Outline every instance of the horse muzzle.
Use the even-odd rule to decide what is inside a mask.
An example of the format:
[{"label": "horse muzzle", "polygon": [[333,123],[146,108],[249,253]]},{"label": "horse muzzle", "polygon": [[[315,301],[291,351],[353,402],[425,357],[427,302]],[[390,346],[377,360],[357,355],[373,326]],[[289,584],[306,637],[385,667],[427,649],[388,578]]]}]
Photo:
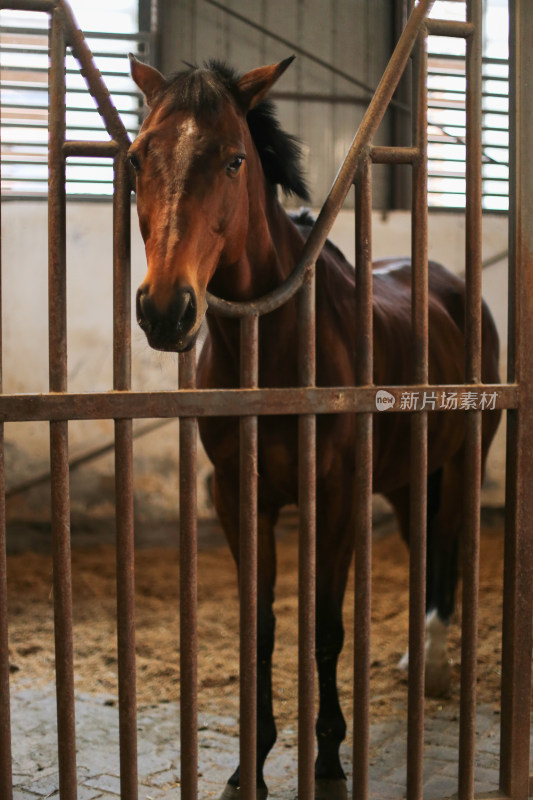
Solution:
[{"label": "horse muzzle", "polygon": [[189,286],[176,287],[170,302],[163,309],[155,302],[149,285],[145,284],[138,289],[136,300],[137,323],[145,333],[149,344],[154,349],[175,352],[184,352],[192,348],[195,342],[199,331],[203,315],[198,313],[198,303],[196,294],[193,288]]}]

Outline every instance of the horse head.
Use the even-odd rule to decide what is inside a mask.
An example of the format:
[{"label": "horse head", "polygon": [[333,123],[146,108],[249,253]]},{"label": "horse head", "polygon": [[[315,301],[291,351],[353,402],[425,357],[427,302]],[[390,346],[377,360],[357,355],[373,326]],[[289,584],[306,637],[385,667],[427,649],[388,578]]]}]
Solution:
[{"label": "horse head", "polygon": [[167,80],[159,71],[130,56],[132,78],[143,93],[150,111],[128,153],[129,160],[135,172],[138,215],[146,250],[148,270],[144,281],[137,292],[136,309],[139,324],[146,334],[149,344],[156,349],[183,352],[193,346],[207,309],[206,291],[215,271],[237,264],[246,257],[246,245],[250,212],[248,188],[262,166],[247,124],[247,113],[260,103],[293,59],[255,69],[238,78],[220,63],[204,69],[192,68]]}]

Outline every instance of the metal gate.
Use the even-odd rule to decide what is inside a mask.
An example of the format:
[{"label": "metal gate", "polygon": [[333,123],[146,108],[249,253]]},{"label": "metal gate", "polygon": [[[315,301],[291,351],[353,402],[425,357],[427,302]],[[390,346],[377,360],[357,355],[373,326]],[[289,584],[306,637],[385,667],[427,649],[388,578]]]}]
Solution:
[{"label": "metal gate", "polygon": [[[493,387],[480,383],[481,294],[481,0],[470,0],[466,23],[425,19],[432,0],[418,0],[292,276],[271,295],[245,306],[210,297],[211,312],[241,317],[242,365],[240,389],[200,391],[195,388],[195,354],[180,355],[179,391],[142,393],[130,391],[130,180],[125,158],[129,140],[65,0],[12,0],[0,3],[0,8],[36,10],[50,14],[49,283],[49,392],[41,395],[0,395],[0,424],[11,421],[46,420],[50,422],[58,744],[61,799],[73,800],[77,797],[69,508],[68,419],[111,419],[115,420],[118,638],[121,792],[123,800],[137,799],[132,466],[132,418],[180,417],[181,795],[188,800],[197,797],[196,452],[198,416],[240,416],[242,553],[241,558],[241,792],[246,800],[255,798],[255,751],[257,510],[256,506],[257,416],[263,414],[299,415],[300,470],[299,631],[299,798],[314,797],[314,711],[315,425],[317,413],[356,413],[358,459],[355,491],[360,512],[355,533],[356,563],[355,654],[359,667],[354,685],[353,795],[358,800],[369,797],[369,666],[370,610],[372,424],[378,387],[395,397],[399,414],[410,410],[401,403],[402,394],[416,391],[497,392],[496,408],[507,409],[508,433],[501,714],[500,797],[523,800],[529,795],[533,506],[533,263],[533,162],[529,150],[533,135],[533,112],[528,79],[533,73],[533,7],[530,0],[511,0],[511,166],[509,363],[507,383]],[[426,80],[425,37],[428,32],[467,39],[467,235],[465,261],[468,292],[466,326],[466,384],[455,386],[428,385]],[[65,216],[65,163],[68,156],[111,157],[114,163],[114,392],[73,394],[67,388]],[[413,180],[413,385],[376,387],[372,382],[371,171],[372,163],[411,164]],[[356,295],[358,371],[356,387],[316,388],[314,366],[314,263],[348,191],[356,183]],[[427,416],[433,409],[412,411],[412,462],[408,721],[407,726],[407,798],[422,799],[427,441]],[[473,798],[475,749],[477,604],[481,465],[481,410],[467,410],[467,538],[464,544],[459,799]],[[300,389],[257,388],[258,317],[287,301],[296,292],[300,293]],[[65,46],[73,50],[110,135],[110,143],[65,141]],[[12,799],[6,568],[5,505],[0,510],[0,796]],[[372,140],[411,53],[413,57],[415,111],[412,147],[373,147]],[[0,457],[0,499],[4,497],[3,461]]]}]

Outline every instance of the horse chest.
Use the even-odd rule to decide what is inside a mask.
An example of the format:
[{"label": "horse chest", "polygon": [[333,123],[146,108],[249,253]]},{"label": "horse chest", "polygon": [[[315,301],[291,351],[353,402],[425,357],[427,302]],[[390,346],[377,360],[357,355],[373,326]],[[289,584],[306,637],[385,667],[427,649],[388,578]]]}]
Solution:
[{"label": "horse chest", "polygon": [[[295,419],[276,417],[271,419],[265,418],[259,420],[258,431],[258,476],[260,480],[260,490],[276,495],[280,503],[295,502],[296,498],[298,454],[297,445],[297,425]],[[204,419],[200,421],[200,431],[203,444],[207,454],[216,469],[237,476],[239,469],[239,424],[236,419]]]},{"label": "horse chest", "polygon": [[297,495],[297,472],[298,462],[297,427],[294,420],[279,420],[279,424],[261,426],[259,436],[259,476],[270,488],[291,502],[295,502]]}]

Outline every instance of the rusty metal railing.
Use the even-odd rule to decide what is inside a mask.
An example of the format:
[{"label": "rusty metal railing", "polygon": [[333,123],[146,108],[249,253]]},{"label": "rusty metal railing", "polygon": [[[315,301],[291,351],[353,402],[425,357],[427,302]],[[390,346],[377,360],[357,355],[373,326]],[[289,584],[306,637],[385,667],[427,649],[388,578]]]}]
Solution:
[{"label": "rusty metal railing", "polygon": [[[413,373],[410,385],[385,387],[396,400],[398,413],[413,413],[399,401],[405,392],[495,392],[495,407],[509,410],[500,787],[506,798],[525,800],[529,786],[529,719],[531,675],[532,498],[533,376],[530,355],[533,348],[533,167],[527,157],[533,118],[520,76],[532,71],[533,9],[527,0],[512,3],[513,191],[509,376],[506,384],[491,387],[480,382],[481,181],[479,152],[481,0],[470,0],[465,24],[426,19],[432,0],[417,2],[292,276],[273,293],[246,305],[209,297],[210,312],[241,317],[241,389],[196,390],[194,352],[181,355],[178,392],[131,392],[130,336],[130,181],[125,156],[130,141],[65,0],[2,0],[0,6],[44,11],[51,15],[49,238],[50,294],[50,392],[40,395],[0,395],[0,421],[43,420],[50,421],[54,584],[60,793],[62,800],[77,799],[69,524],[68,419],[115,419],[117,523],[117,600],[121,786],[121,800],[137,800],[137,758],[133,560],[132,418],[180,417],[180,544],[181,796],[193,800],[198,794],[197,684],[196,473],[197,418],[201,416],[239,416],[241,457],[241,578],[241,792],[244,800],[255,799],[257,538],[257,416],[264,414],[299,414],[300,553],[299,558],[299,706],[298,782],[301,800],[314,797],[314,641],[316,414],[356,413],[357,467],[355,493],[359,510],[356,532],[355,644],[353,790],[355,800],[369,798],[370,614],[372,424],[377,387],[373,386],[371,223],[371,164],[410,163],[413,174]],[[455,386],[428,385],[426,79],[425,37],[429,31],[464,37],[467,41],[468,99],[467,141],[468,155],[467,266],[466,383]],[[108,393],[69,394],[66,377],[67,351],[65,300],[65,160],[80,154],[114,159],[114,390]],[[314,264],[352,184],[356,183],[356,257],[357,371],[355,387],[315,387],[315,323]],[[412,416],[411,453],[410,659],[407,738],[407,798],[422,799],[427,427],[429,409],[419,409]],[[458,792],[461,800],[474,796],[475,710],[481,411],[467,411],[467,536],[464,565],[462,678]],[[300,292],[299,388],[284,389],[258,388],[258,318],[286,301]],[[107,143],[65,141],[64,96],[65,46],[72,47],[111,138]],[[0,458],[0,797],[12,800],[3,462]],[[414,61],[415,106],[413,144],[403,148],[374,147],[372,140],[411,53]]]}]

